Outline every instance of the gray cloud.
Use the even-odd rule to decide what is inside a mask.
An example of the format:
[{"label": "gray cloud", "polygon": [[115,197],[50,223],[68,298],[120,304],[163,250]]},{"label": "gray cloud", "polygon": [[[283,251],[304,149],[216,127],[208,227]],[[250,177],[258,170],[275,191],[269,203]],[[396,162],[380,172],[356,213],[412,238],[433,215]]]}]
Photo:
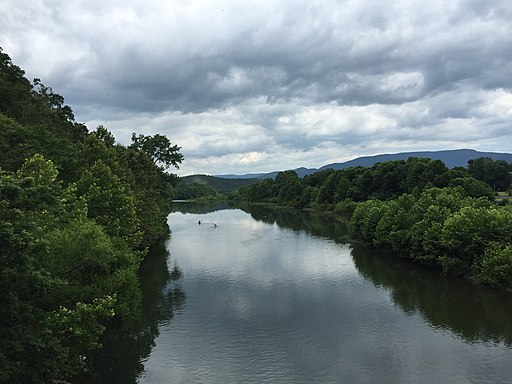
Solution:
[{"label": "gray cloud", "polygon": [[[0,0],[4,26],[0,32],[0,43],[17,64],[65,96],[79,120],[92,124],[101,123],[112,129],[121,142],[127,141],[131,131],[165,133],[181,146],[188,161],[182,168],[186,172],[218,173],[302,166],[320,166],[327,162],[384,151],[468,147],[490,150],[512,151],[510,127],[512,84],[512,7],[508,1],[409,2],[351,1],[340,2],[332,0],[275,2],[199,1],[143,2],[138,0],[118,1],[62,1]],[[245,164],[239,159],[253,159]]]}]

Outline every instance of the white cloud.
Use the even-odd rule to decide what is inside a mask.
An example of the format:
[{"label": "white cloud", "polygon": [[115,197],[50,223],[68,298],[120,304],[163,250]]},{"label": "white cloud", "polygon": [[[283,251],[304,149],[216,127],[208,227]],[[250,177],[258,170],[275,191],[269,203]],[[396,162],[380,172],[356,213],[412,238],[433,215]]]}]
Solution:
[{"label": "white cloud", "polygon": [[180,145],[186,158],[180,173],[239,173],[267,171],[305,166],[315,167],[361,155],[422,149],[429,150],[468,147],[492,151],[512,151],[512,140],[509,123],[512,112],[512,8],[508,0],[488,2],[466,1],[443,2],[403,1],[394,2],[317,0],[240,2],[233,0],[216,1],[66,0],[0,0],[1,17],[0,43],[16,64],[26,70],[29,78],[37,77],[63,95],[74,110],[77,120],[86,122],[91,130],[99,123],[112,130],[121,143],[129,143],[131,132],[167,134],[173,143]]}]

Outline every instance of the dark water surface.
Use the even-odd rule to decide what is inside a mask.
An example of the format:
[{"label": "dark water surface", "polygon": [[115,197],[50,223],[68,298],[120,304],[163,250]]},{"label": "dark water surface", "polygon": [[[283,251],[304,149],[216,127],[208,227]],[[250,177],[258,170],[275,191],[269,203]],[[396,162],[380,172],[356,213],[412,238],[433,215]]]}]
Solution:
[{"label": "dark water surface", "polygon": [[209,210],[183,204],[169,218],[172,234],[167,246],[147,259],[142,271],[142,286],[144,294],[144,318],[133,331],[109,336],[102,356],[97,363],[104,383],[401,383],[512,383],[512,295],[473,285],[463,280],[443,278],[438,273],[375,251],[345,244],[346,228],[342,223],[303,212],[255,207],[248,213],[238,209]]}]

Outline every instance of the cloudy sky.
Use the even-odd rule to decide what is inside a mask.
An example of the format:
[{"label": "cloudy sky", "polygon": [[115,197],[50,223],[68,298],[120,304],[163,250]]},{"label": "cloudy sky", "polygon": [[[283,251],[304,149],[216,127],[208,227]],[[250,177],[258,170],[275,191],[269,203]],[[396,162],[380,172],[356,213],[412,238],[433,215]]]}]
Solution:
[{"label": "cloudy sky", "polygon": [[0,45],[25,72],[29,79],[37,77],[64,97],[75,113],[76,119],[92,129],[101,124],[110,129],[120,143],[129,144],[131,133],[164,134],[181,147],[185,158],[178,174],[205,173],[212,174],[262,172],[306,166],[316,168],[331,162],[348,160],[358,156],[416,150],[471,148],[480,150],[512,152],[512,2],[508,0],[398,1],[364,0],[262,0],[256,1],[218,0],[0,0]]}]

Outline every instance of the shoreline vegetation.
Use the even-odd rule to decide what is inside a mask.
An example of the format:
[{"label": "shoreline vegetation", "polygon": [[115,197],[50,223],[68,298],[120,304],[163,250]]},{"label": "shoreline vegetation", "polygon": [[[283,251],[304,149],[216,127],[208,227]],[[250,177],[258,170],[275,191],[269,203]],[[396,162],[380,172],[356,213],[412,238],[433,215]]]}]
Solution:
[{"label": "shoreline vegetation", "polygon": [[183,159],[179,148],[162,135],[148,136],[133,134],[131,146],[117,144],[114,137],[103,125],[90,132],[85,125],[75,121],[71,108],[64,104],[64,98],[36,79],[32,82],[24,77],[24,72],[0,49],[0,341],[0,383],[45,383],[69,380],[89,367],[91,352],[100,347],[100,338],[107,327],[129,323],[141,314],[141,293],[137,273],[149,247],[170,234],[166,219],[171,209],[170,204],[178,178],[165,170],[179,166]]}]

